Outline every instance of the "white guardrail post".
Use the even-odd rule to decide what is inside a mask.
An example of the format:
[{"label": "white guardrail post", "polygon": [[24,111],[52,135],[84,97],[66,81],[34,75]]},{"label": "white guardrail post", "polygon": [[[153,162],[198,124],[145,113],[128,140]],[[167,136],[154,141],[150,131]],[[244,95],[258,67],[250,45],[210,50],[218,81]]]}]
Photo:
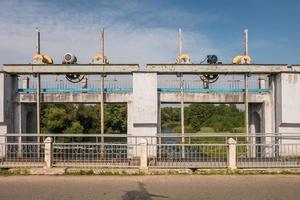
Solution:
[{"label": "white guardrail post", "polygon": [[44,156],[45,168],[51,168],[53,163],[53,138],[51,137],[47,137],[44,142],[45,146],[45,150],[44,154],[45,154]]},{"label": "white guardrail post", "polygon": [[147,140],[145,139],[141,139],[140,142],[139,146],[140,148],[140,168],[141,170],[145,170],[148,169],[147,162],[148,158],[147,160]]},{"label": "white guardrail post", "polygon": [[236,146],[237,142],[232,138],[229,138],[227,141],[228,146],[227,163],[227,168],[231,170],[237,169],[236,162],[237,157],[236,152]]}]

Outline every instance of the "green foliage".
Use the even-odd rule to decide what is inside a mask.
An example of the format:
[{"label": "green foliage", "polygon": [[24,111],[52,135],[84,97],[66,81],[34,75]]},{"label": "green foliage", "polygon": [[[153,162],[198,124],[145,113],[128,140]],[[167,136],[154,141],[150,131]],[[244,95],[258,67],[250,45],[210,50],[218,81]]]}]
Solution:
[{"label": "green foliage", "polygon": [[[51,105],[47,104],[42,107],[41,118],[42,133],[100,133],[100,105],[69,105],[71,104],[63,105],[59,104],[55,105]],[[206,132],[230,132],[235,133],[244,132],[244,112],[237,109],[235,105],[193,104],[185,107],[185,133]],[[109,104],[105,106],[105,133],[127,133],[127,107],[123,104]],[[180,107],[165,107],[161,109],[162,129],[170,132],[181,133],[180,120]]]},{"label": "green foliage", "polygon": [[200,132],[207,133],[211,133],[215,132],[215,129],[211,127],[201,127],[200,130]]},{"label": "green foliage", "polygon": [[[240,132],[244,132],[243,125],[244,127],[244,112],[237,109],[235,105],[229,105],[221,104],[223,105],[203,104],[191,104],[185,108],[185,133],[202,132],[232,132],[236,133]],[[170,129],[177,133],[181,132],[180,123],[180,108],[174,108],[165,107],[167,108],[162,108],[161,113],[162,125],[162,129]]]},{"label": "green foliage", "polygon": [[[191,126],[187,125],[183,128],[185,129],[184,132],[187,133],[192,133],[193,132],[193,128]],[[181,126],[177,126],[173,128],[172,131],[174,133],[181,133]]]},{"label": "green foliage", "polygon": [[109,105],[105,106],[105,132],[110,133],[127,133],[127,109],[126,105],[118,104],[112,104],[114,105]]},{"label": "green foliage", "polygon": [[[99,105],[60,105],[48,105],[50,104],[42,106],[41,119],[41,125],[43,133],[99,133],[100,131],[100,112]],[[127,133],[127,110],[126,105],[116,104],[111,105],[105,105],[105,133]]]},{"label": "green foliage", "polygon": [[47,105],[42,110],[41,124],[43,133],[60,133],[67,128],[70,122],[70,118],[63,107],[59,106]]},{"label": "green foliage", "polygon": [[70,126],[66,128],[63,132],[66,133],[83,133],[84,128],[80,123],[79,121],[73,121]]}]

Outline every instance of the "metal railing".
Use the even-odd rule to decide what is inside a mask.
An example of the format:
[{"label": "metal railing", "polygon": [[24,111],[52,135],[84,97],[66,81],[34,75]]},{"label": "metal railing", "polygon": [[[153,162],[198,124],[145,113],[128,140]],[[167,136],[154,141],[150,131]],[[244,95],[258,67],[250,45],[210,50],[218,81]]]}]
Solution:
[{"label": "metal railing", "polygon": [[3,167],[42,167],[44,164],[44,144],[42,143],[24,143],[8,142],[6,143],[0,143],[0,166]]},{"label": "metal railing", "polygon": [[[73,83],[67,81],[63,75],[56,75],[54,78],[52,75],[51,79],[46,76],[41,80],[41,93],[97,93],[101,92],[101,82],[100,78],[94,75],[86,75],[87,79],[85,82]],[[185,93],[243,93],[245,88],[245,84],[243,79],[240,76],[234,77],[231,75],[220,75],[220,78],[216,82],[209,84],[209,88],[205,88],[202,81],[198,77],[193,79],[188,79],[184,80],[184,85],[183,89]],[[133,91],[133,86],[132,80],[126,79],[113,79],[112,78],[104,80],[104,93],[129,93]],[[36,78],[32,76],[20,76],[18,82],[18,93],[36,93]],[[158,80],[158,92],[180,92],[180,80]],[[260,88],[260,83],[256,76],[248,81],[249,88],[247,92],[254,93],[262,93],[269,92],[268,80],[265,80],[264,88]]]},{"label": "metal railing", "polygon": [[[245,89],[245,83],[242,77],[238,76],[226,75],[220,75],[220,78],[216,82],[208,84],[208,88],[205,87],[202,80],[200,78],[186,79],[184,81],[183,89],[185,93],[243,93]],[[180,92],[180,80],[165,80],[163,79],[158,81],[158,92]],[[269,86],[268,79],[264,80],[264,87],[260,86],[260,81],[256,75],[252,79],[248,80],[248,92],[253,93],[262,93],[269,92]]]},{"label": "metal railing", "polygon": [[[127,144],[99,144],[91,143],[93,144],[87,143],[54,143],[53,148],[54,166],[61,167],[122,167],[127,167],[125,168],[134,167],[138,167],[139,162],[135,161],[131,160],[128,154],[128,148]],[[101,152],[101,148],[103,148],[103,152]]]},{"label": "metal railing", "polygon": [[227,144],[162,144],[158,145],[148,145],[148,151],[153,151],[153,148],[157,148],[157,156],[148,156],[148,163],[149,167],[166,168],[222,168],[227,166]]},{"label": "metal railing", "polygon": [[182,136],[178,134],[158,134],[158,136],[130,136],[126,134],[104,134],[104,143],[100,143],[100,134],[42,134],[38,136],[35,134],[7,134],[0,137],[0,167],[32,167],[30,166],[42,167],[46,158],[45,145],[44,140],[49,137],[51,138],[51,155],[54,157],[51,160],[53,167],[108,167],[137,168],[140,166],[141,148],[140,144],[142,140],[146,140],[147,156],[147,166],[150,168],[223,168],[228,167],[230,153],[228,140],[230,139],[236,142],[233,147],[236,151],[234,159],[238,168],[300,167],[300,134],[259,134],[253,135],[220,133],[216,134],[212,133],[190,134],[186,133],[182,141]]},{"label": "metal railing", "polygon": [[237,144],[237,168],[275,168],[281,167],[279,168],[288,167],[300,167],[300,144],[299,143],[295,144]]}]

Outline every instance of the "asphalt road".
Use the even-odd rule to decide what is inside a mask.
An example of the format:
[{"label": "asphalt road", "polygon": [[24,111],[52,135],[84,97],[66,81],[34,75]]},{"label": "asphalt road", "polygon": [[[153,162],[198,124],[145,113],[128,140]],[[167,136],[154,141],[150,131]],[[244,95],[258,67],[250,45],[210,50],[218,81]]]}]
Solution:
[{"label": "asphalt road", "polygon": [[45,200],[48,199],[82,199],[87,200],[91,199],[95,200],[116,199],[126,200],[137,199],[147,200],[156,199],[178,199],[182,200],[193,199],[228,199],[232,200],[239,199],[245,200],[250,199],[257,200],[262,199],[279,200],[290,199],[300,199],[300,176],[284,175],[273,175],[229,176],[192,176],[187,175],[183,176],[16,176],[0,177],[0,199],[5,199],[9,200],[20,199],[24,200],[31,199]]}]

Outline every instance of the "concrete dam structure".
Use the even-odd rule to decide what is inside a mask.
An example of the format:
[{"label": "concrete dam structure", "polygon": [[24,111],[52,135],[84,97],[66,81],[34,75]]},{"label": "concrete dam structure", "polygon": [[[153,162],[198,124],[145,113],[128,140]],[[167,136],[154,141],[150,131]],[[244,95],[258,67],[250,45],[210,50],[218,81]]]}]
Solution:
[{"label": "concrete dam structure", "polygon": [[[107,159],[111,161],[121,160],[127,162],[128,166],[136,164],[135,159],[140,156],[143,167],[150,165],[168,167],[178,161],[180,167],[193,166],[215,167],[216,163],[221,166],[236,166],[236,161],[240,161],[239,167],[252,166],[248,163],[258,163],[256,158],[272,158],[273,165],[281,163],[275,166],[299,166],[300,150],[299,146],[300,130],[300,65],[274,64],[253,64],[251,58],[248,54],[248,30],[245,31],[245,45],[244,54],[236,56],[230,65],[221,63],[215,55],[208,55],[205,59],[206,63],[192,64],[188,55],[183,53],[182,46],[182,34],[180,29],[179,46],[180,51],[175,64],[147,64],[145,69],[141,70],[139,64],[110,64],[108,58],[104,54],[104,45],[102,51],[94,56],[91,64],[77,64],[77,57],[70,52],[64,55],[62,64],[53,64],[52,57],[40,53],[39,31],[37,34],[37,53],[33,58],[32,64],[4,64],[3,69],[0,73],[0,145],[0,157],[5,163],[7,158],[23,158],[28,151],[34,154],[33,158],[40,162],[46,151],[53,155],[54,163],[60,163],[64,165],[80,153],[83,157],[78,158],[78,162],[86,159],[90,162],[91,156],[94,163]],[[50,133],[43,145],[41,129],[41,108],[42,104],[100,104],[100,133],[94,133],[96,139],[94,143],[80,144],[75,143],[65,144],[54,141],[62,133]],[[217,144],[193,143],[191,133],[185,133],[184,122],[184,106],[194,103],[225,104],[238,104],[245,109],[245,132],[238,136],[222,135],[227,143]],[[105,137],[114,137],[104,132],[104,104],[127,104],[127,133],[123,133],[126,142],[118,144],[106,143]],[[165,104],[175,104],[180,105],[181,133],[171,137],[177,137],[176,144],[162,144],[163,136],[161,128],[161,107]],[[70,158],[61,160],[60,154],[72,156]],[[52,165],[52,155],[47,160],[48,166]],[[95,137],[87,134],[79,137]],[[104,31],[100,36],[104,40]],[[25,139],[28,135],[34,139]],[[210,132],[205,136],[210,138]],[[58,146],[52,148],[52,143]],[[15,140],[8,139],[15,136]],[[238,137],[245,137],[239,141]],[[35,143],[30,145],[28,141]]]},{"label": "concrete dam structure", "polygon": [[[300,134],[300,88],[300,67],[284,65],[227,65],[223,64],[215,65],[208,65],[156,64],[150,64],[145,71],[140,71],[138,65],[114,65],[110,64],[88,65],[6,65],[0,75],[1,86],[0,95],[1,99],[0,110],[0,132],[2,136],[8,133],[35,133],[40,134],[40,104],[49,103],[87,103],[91,104],[102,103],[127,103],[127,119],[128,135],[137,136],[156,136],[161,133],[160,122],[160,107],[162,103],[181,103],[188,104],[192,103],[239,104],[245,104],[246,112],[246,128],[247,134],[288,134],[292,133]],[[176,87],[160,87],[159,77],[165,75],[177,77],[186,77],[208,73],[217,73],[225,76],[229,74],[240,75],[244,78],[241,89],[225,89],[225,84],[217,89],[203,89],[200,84],[197,88]],[[88,79],[86,85],[60,88],[54,85],[50,87],[43,86],[43,77],[48,76],[47,80],[54,81],[48,78],[67,73],[81,73],[98,76],[99,83],[103,74],[108,75],[112,74],[127,75],[132,81],[132,86],[110,88],[105,86],[101,87],[89,87]],[[257,85],[250,88],[249,76],[257,78]],[[20,75],[28,77],[19,81]],[[280,142],[289,142],[287,139]],[[230,84],[230,79],[225,81]]]}]

